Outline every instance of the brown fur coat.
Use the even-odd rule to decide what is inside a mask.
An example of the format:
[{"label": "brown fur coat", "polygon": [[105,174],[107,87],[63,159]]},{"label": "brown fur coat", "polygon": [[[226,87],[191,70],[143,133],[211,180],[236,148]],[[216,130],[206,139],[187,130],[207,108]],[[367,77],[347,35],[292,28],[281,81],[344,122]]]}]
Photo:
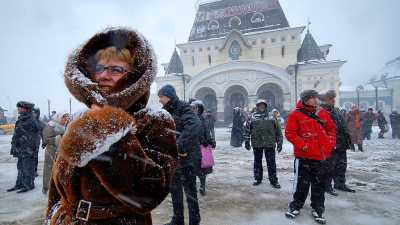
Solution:
[{"label": "brown fur coat", "polygon": [[[156,74],[156,64],[154,55],[146,40],[135,31],[119,28],[112,28],[95,35],[69,58],[64,76],[67,87],[74,96],[89,107],[93,104],[104,105],[101,109],[87,111],[70,123],[61,141],[57,158],[53,168],[52,178],[50,184],[48,205],[46,214],[47,224],[54,225],[80,224],[101,225],[119,224],[126,225],[136,224],[151,225],[151,211],[163,201],[169,192],[169,185],[175,170],[177,154],[175,135],[173,131],[175,127],[173,120],[166,111],[144,108],[147,103],[151,84]],[[114,94],[105,96],[96,83],[90,79],[90,72],[94,62],[94,55],[98,50],[114,45],[118,48],[127,48],[135,57],[131,64],[135,72],[118,84]]]}]

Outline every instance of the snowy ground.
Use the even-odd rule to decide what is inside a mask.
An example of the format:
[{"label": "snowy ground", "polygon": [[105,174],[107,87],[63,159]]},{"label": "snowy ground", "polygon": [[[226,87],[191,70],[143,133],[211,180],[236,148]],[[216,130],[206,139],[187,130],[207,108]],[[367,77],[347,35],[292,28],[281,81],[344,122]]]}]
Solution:
[{"label": "snowy ground", "polygon": [[[227,128],[218,128],[217,133],[217,147],[215,151],[216,163],[213,174],[208,177],[207,197],[200,197],[201,212],[203,225],[279,225],[295,224],[302,225],[314,223],[309,214],[310,209],[308,200],[301,214],[296,220],[289,220],[284,217],[284,213],[292,196],[293,184],[293,158],[290,144],[285,143],[283,152],[277,156],[278,174],[282,189],[278,190],[271,188],[267,181],[257,187],[253,187],[252,169],[253,155],[243,148],[233,148],[229,146],[229,133]],[[400,142],[391,139],[377,140],[375,135],[374,140],[365,142],[366,153],[349,151],[348,184],[356,189],[358,193],[354,194],[340,192],[340,196],[336,197],[326,196],[326,217],[329,224],[356,225],[400,225]],[[39,176],[36,180],[36,190],[23,194],[7,193],[6,189],[14,185],[16,174],[15,160],[9,154],[10,144],[10,136],[0,136],[0,224],[41,224],[43,209],[46,203],[46,198],[41,192],[43,154],[40,155]],[[169,222],[172,211],[172,205],[169,197],[153,213],[154,225]]]}]

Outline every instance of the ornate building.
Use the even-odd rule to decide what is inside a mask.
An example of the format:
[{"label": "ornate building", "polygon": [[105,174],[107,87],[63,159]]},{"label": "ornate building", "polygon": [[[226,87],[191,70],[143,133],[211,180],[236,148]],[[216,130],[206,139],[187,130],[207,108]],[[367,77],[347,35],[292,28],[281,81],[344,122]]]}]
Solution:
[{"label": "ornate building", "polygon": [[204,102],[207,108],[212,110],[220,121],[230,122],[232,117],[232,108],[241,107],[248,110],[255,106],[257,99],[264,99],[268,101],[271,107],[287,111],[293,108],[300,92],[306,89],[315,89],[321,91],[332,89],[339,91],[340,82],[339,71],[345,61],[327,59],[331,45],[325,45],[319,46],[308,29],[302,41],[302,36],[305,26],[291,28],[278,0],[221,0],[199,5],[195,19],[188,42],[177,45],[180,55],[175,49],[169,63],[165,64],[165,75],[157,78],[158,89],[167,83],[176,87],[178,95],[183,99],[195,98],[200,99]]}]

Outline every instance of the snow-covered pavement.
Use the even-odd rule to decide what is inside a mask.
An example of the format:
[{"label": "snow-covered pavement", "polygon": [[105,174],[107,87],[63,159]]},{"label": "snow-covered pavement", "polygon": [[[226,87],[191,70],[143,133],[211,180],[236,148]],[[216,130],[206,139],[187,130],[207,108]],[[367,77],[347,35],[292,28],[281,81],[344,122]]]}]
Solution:
[{"label": "snow-covered pavement", "polygon": [[[293,183],[293,158],[290,144],[285,143],[283,152],[277,155],[278,176],[283,189],[277,190],[272,188],[266,178],[263,184],[257,187],[252,186],[253,179],[252,170],[253,154],[242,148],[233,148],[229,146],[229,129],[220,127],[217,131],[217,147],[215,151],[216,165],[213,173],[208,178],[207,194],[204,198],[199,195],[203,225],[260,225],[315,224],[309,214],[310,209],[308,200],[301,214],[296,220],[289,220],[284,217],[284,213],[292,197]],[[375,135],[374,140],[365,142],[365,153],[348,151],[349,162],[347,176],[349,185],[357,190],[355,194],[339,192],[339,197],[326,196],[326,217],[329,224],[358,225],[400,225],[400,141],[391,139],[377,140]],[[10,136],[0,136],[0,224],[40,224],[42,219],[42,213],[46,203],[46,198],[41,192],[43,151],[41,151],[39,167],[39,176],[36,180],[36,190],[23,194],[7,193],[6,189],[14,185],[16,174],[15,160],[9,155],[10,143]],[[169,197],[153,213],[154,225],[165,223],[169,221],[172,213],[172,205]],[[265,167],[265,178],[267,176]]]}]

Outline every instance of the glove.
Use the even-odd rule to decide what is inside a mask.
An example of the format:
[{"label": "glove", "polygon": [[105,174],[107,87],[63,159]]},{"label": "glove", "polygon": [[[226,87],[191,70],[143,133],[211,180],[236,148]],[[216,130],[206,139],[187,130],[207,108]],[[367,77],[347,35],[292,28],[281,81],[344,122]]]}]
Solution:
[{"label": "glove", "polygon": [[283,144],[279,143],[277,145],[277,151],[279,154],[282,150],[282,145]]},{"label": "glove", "polygon": [[214,150],[216,147],[216,142],[214,140],[211,145],[211,146]]},{"label": "glove", "polygon": [[10,155],[14,156],[12,157],[17,157],[17,153],[15,148],[13,145],[10,150]]},{"label": "glove", "polygon": [[247,141],[245,143],[245,148],[249,151],[251,148],[250,143],[251,142]]}]

